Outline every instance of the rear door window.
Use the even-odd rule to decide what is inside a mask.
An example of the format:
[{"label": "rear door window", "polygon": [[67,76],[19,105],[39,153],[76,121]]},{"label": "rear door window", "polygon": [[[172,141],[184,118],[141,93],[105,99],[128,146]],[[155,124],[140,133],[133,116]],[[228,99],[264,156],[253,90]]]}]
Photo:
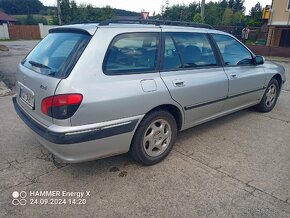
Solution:
[{"label": "rear door window", "polygon": [[180,54],[179,54],[172,38],[170,35],[166,35],[165,38],[164,58],[163,61],[163,70],[177,70],[183,67],[180,59]]},{"label": "rear door window", "polygon": [[213,50],[208,39],[207,35],[202,33],[190,33],[187,32],[183,33],[171,33],[171,35],[176,43],[177,47],[177,49],[179,52],[183,63],[183,67],[185,68],[208,67],[217,66],[217,64]]},{"label": "rear door window", "polygon": [[103,65],[103,69],[104,73],[109,75],[122,74],[142,73],[151,72],[155,71],[157,66],[157,60],[159,49],[159,33],[125,33],[115,37],[112,42],[107,52]]},{"label": "rear door window", "polygon": [[76,63],[77,59],[83,51],[89,40],[91,36],[84,34],[80,33],[66,32],[59,32],[57,33],[51,33],[39,43],[25,59],[22,63],[26,67],[38,73],[58,78],[62,78],[68,76],[69,70],[71,70],[71,66]]}]

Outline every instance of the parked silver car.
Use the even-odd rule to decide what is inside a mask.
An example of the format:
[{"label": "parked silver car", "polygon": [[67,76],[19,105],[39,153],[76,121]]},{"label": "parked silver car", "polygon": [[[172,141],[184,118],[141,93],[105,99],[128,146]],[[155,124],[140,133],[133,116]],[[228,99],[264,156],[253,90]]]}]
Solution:
[{"label": "parked silver car", "polygon": [[254,105],[259,112],[270,112],[276,104],[282,85],[286,81],[285,70],[282,66],[266,61],[260,56],[255,55],[232,35],[209,28],[206,24],[195,27],[174,26],[151,22],[151,24],[121,23],[116,21],[96,24],[85,24],[62,26],[50,30],[50,34],[39,43],[19,65],[17,76],[17,93],[13,100],[16,112],[32,131],[42,145],[59,158],[68,162],[82,162],[128,152],[129,151],[134,159],[140,163],[147,165],[155,164],[165,158],[171,150],[178,132],[228,114]]}]

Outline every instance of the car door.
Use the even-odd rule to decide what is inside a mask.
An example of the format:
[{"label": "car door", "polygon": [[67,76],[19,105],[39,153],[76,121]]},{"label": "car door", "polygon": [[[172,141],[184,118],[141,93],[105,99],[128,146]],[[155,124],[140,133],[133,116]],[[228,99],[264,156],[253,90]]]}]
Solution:
[{"label": "car door", "polygon": [[212,34],[213,38],[215,41],[219,49],[224,62],[224,69],[229,79],[229,89],[228,98],[225,105],[225,110],[228,110],[245,106],[257,103],[263,95],[266,84],[266,76],[262,65],[255,65],[253,60],[253,56],[249,50],[237,40],[231,36],[222,34]]},{"label": "car door", "polygon": [[227,76],[217,60],[210,43],[207,34],[203,33],[187,32],[164,32],[164,43],[163,60],[161,74],[163,80],[168,88],[172,98],[184,108],[185,116],[185,123],[188,126],[192,126],[205,121],[207,119],[221,112],[228,90],[228,80]]}]

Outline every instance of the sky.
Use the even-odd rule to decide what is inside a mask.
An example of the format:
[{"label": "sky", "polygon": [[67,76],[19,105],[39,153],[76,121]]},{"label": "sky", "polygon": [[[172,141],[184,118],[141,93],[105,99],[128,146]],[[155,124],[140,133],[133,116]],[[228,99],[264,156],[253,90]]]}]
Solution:
[{"label": "sky", "polygon": [[[114,8],[122,9],[132,11],[139,12],[143,10],[150,12],[150,16],[155,10],[156,14],[160,12],[160,8],[163,2],[165,3],[166,0],[75,0],[78,4],[81,3],[89,3],[97,7],[102,7],[108,5]],[[245,0],[246,14],[248,14],[250,9],[258,2],[264,7],[266,5],[271,5],[272,0]],[[190,3],[194,2],[198,2],[201,0],[169,0],[170,4],[170,5],[177,4],[181,4],[183,3],[188,5]],[[56,4],[56,0],[40,0],[44,5],[49,6],[55,6]],[[212,1],[210,0],[206,0],[206,3]],[[219,1],[217,0],[211,0],[214,1]]]}]

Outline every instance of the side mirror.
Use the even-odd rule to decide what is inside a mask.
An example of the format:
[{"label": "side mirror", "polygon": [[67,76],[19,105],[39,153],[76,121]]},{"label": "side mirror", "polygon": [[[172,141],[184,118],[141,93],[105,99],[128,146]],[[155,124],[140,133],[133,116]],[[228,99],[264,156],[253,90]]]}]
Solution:
[{"label": "side mirror", "polygon": [[262,56],[255,56],[254,60],[254,64],[256,65],[260,65],[264,64],[265,60],[266,59]]}]

